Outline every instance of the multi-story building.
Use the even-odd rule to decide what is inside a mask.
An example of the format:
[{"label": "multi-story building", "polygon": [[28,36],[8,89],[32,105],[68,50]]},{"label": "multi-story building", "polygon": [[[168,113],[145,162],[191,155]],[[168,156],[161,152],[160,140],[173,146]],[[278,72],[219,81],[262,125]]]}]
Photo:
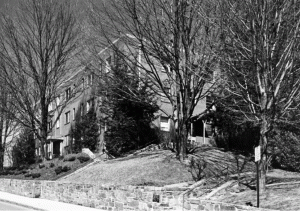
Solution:
[{"label": "multi-story building", "polygon": [[[65,97],[61,99],[69,99],[68,103],[59,116],[54,107],[60,104],[60,99],[58,98],[55,103],[49,106],[50,117],[49,118],[49,128],[53,128],[49,132],[47,141],[49,158],[51,157],[68,153],[71,144],[73,140],[70,135],[71,129],[77,120],[88,112],[89,108],[97,108],[97,104],[100,99],[95,90],[94,79],[101,74],[90,70],[86,67],[79,70],[71,76],[66,85],[62,88],[61,93]],[[211,132],[210,125],[198,118],[194,118],[194,120],[191,124],[191,131],[189,131],[189,138],[192,143],[197,145],[209,143],[209,137]],[[156,115],[158,118],[153,123],[163,131],[169,132],[171,122],[169,117],[172,115],[173,110],[167,98],[161,96],[158,100],[158,104],[160,109]],[[104,72],[109,72],[112,64],[113,66],[117,59],[116,51],[112,47],[107,47],[98,52],[97,59],[99,61],[97,71]],[[193,114],[195,117],[204,112],[210,100],[205,98],[203,100],[199,101],[194,110]],[[129,46],[122,44],[122,39],[117,39],[112,44],[126,51]],[[99,130],[101,130],[99,140],[100,151],[104,145],[104,129],[99,126]],[[38,141],[36,143],[36,154],[40,155],[40,145]],[[160,73],[163,79],[165,73],[162,67]],[[98,112],[99,119],[102,115]],[[53,125],[56,119],[57,119],[55,125]],[[166,88],[170,89],[173,87],[168,87]]]},{"label": "multi-story building", "polygon": [[[49,105],[49,116],[48,127],[49,131],[45,148],[50,158],[61,155],[66,154],[70,151],[70,147],[73,141],[71,137],[71,131],[74,127],[76,122],[86,114],[87,114],[90,109],[98,107],[97,106],[98,99],[95,94],[94,83],[94,75],[84,67],[73,74],[64,85],[61,89],[60,96],[55,99],[57,100]],[[36,139],[36,154],[40,156],[40,142]],[[55,108],[58,106],[65,106],[62,110]],[[67,103],[62,102],[60,101],[67,100]]]}]

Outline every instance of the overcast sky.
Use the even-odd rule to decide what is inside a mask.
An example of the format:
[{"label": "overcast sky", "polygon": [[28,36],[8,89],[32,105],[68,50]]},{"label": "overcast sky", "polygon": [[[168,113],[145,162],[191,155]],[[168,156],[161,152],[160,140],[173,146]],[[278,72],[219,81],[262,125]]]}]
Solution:
[{"label": "overcast sky", "polygon": [[2,9],[6,4],[15,5],[18,0],[0,0],[0,8]]}]

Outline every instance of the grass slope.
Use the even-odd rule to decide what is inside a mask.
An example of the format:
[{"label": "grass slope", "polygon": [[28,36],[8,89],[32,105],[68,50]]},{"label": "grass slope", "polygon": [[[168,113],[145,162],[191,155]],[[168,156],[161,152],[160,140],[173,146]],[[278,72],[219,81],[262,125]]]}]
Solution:
[{"label": "grass slope", "polygon": [[147,185],[160,186],[188,181],[192,181],[192,177],[188,170],[188,167],[178,161],[173,153],[167,150],[159,150],[155,151],[149,151],[140,153],[136,155],[132,155],[122,158],[115,159],[104,162],[94,164],[87,168],[83,175],[82,173],[74,174],[66,178],[62,178],[59,180],[64,181],[89,182],[95,183],[115,185]]}]

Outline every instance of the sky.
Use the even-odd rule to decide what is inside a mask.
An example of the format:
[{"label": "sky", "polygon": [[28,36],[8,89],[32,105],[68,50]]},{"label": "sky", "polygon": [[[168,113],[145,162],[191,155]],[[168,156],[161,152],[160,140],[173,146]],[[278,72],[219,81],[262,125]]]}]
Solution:
[{"label": "sky", "polygon": [[18,0],[0,0],[0,5],[1,11],[2,9],[6,4],[15,5]]}]

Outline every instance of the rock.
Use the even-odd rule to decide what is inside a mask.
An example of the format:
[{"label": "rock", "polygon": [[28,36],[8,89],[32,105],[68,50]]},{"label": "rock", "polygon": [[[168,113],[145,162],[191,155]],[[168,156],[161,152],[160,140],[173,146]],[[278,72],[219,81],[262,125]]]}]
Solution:
[{"label": "rock", "polygon": [[93,152],[92,152],[87,148],[83,148],[82,151],[82,153],[84,153],[88,155],[91,159],[95,159],[96,156],[95,156]]}]

